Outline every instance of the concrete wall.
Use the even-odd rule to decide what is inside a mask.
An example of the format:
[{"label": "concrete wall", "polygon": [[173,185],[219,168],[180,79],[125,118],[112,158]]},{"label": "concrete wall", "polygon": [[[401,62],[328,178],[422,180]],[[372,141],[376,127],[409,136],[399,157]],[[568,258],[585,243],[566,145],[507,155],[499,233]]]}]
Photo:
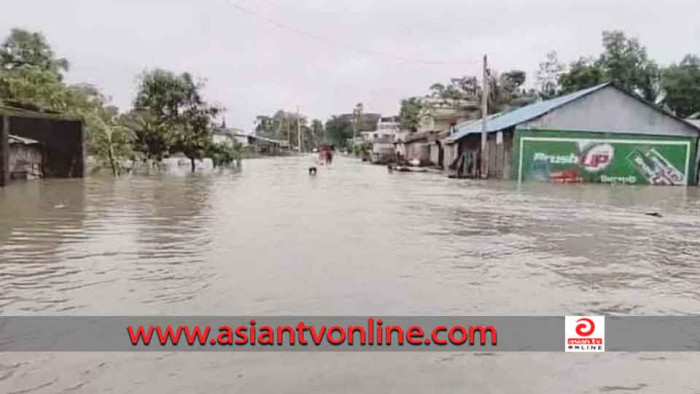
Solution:
[{"label": "concrete wall", "polygon": [[698,136],[698,130],[672,117],[654,109],[648,105],[620,91],[611,85],[596,92],[523,125],[524,128],[533,128],[586,131],[602,131],[614,133],[648,134],[661,135],[690,136]]},{"label": "concrete wall", "polygon": [[413,142],[405,144],[406,152],[405,158],[410,161],[416,159],[420,161],[421,165],[426,165],[430,163],[430,147],[428,142]]}]

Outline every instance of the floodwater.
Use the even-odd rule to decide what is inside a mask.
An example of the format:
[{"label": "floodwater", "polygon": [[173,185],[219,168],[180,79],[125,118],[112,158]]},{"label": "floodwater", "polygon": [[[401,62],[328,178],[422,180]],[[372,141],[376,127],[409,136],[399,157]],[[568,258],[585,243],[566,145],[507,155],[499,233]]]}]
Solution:
[{"label": "floodwater", "polygon": [[[437,174],[389,174],[385,168],[343,158],[313,177],[307,176],[308,157],[245,160],[242,172],[73,180],[17,183],[0,190],[0,314],[7,315],[550,315],[580,314],[637,315],[700,314],[700,190],[692,188],[528,184],[520,187],[510,182],[453,180]],[[689,353],[608,353],[600,355],[576,355],[560,353],[229,353],[0,353],[0,393],[77,392],[189,393],[194,392],[493,392],[700,392],[700,355]]]}]

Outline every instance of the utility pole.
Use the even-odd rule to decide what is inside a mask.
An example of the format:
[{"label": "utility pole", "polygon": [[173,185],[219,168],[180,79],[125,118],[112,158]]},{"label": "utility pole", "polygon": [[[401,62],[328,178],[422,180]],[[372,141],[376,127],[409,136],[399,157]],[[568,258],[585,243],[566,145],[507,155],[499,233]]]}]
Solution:
[{"label": "utility pole", "polygon": [[488,178],[488,149],[487,136],[488,114],[489,79],[488,64],[487,55],[484,55],[483,63],[482,92],[482,122],[481,145],[481,178]]},{"label": "utility pole", "polygon": [[293,143],[290,126],[290,120],[287,118],[292,115],[290,114],[292,113],[287,113],[285,116],[285,122],[287,134],[287,139],[289,143],[289,149],[291,150],[293,147]]},{"label": "utility pole", "polygon": [[300,113],[299,106],[297,106],[297,124],[298,144],[298,150],[300,154],[302,151],[302,140],[300,122]]},{"label": "utility pole", "polygon": [[355,111],[353,111],[353,120],[352,124],[353,128],[353,135],[352,146],[354,150],[355,140],[356,142],[357,125],[357,121]]}]

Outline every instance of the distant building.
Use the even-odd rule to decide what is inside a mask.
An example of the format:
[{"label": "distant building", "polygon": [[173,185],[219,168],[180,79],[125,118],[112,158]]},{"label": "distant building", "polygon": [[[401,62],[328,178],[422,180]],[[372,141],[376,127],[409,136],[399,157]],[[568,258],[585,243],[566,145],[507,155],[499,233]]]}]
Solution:
[{"label": "distant building", "polygon": [[215,131],[212,136],[212,142],[216,144],[223,144],[233,146],[237,143],[244,146],[248,145],[247,135],[244,130],[240,129],[232,128],[223,128]]},{"label": "distant building", "polygon": [[[700,128],[658,108],[654,105],[609,83],[607,83],[557,98],[540,102],[489,117],[486,127],[487,139],[487,175],[492,178],[526,181],[586,182],[673,185],[697,184],[697,147]],[[449,137],[443,139],[443,145],[451,147],[442,164],[456,169],[461,176],[480,177],[480,169],[482,121],[472,121],[458,124]]]},{"label": "distant building", "polygon": [[56,113],[41,112],[3,105],[0,105],[0,186],[4,186],[13,178],[66,177],[82,177],[84,173],[84,142],[83,125],[81,120]]},{"label": "distant building", "polygon": [[399,118],[396,116],[392,116],[388,117],[379,117],[373,131],[363,131],[360,133],[364,141],[367,142],[373,143],[377,141],[395,141],[400,133],[400,127]]},{"label": "distant building", "polygon": [[445,131],[459,124],[476,118],[480,116],[480,105],[476,102],[465,100],[456,100],[446,101],[441,99],[431,98],[421,98],[422,103],[429,108],[420,121],[417,132]]}]

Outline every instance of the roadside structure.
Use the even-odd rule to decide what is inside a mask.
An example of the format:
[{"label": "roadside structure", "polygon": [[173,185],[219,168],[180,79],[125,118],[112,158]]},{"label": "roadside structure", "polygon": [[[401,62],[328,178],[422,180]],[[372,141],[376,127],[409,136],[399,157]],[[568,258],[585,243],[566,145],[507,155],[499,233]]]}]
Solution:
[{"label": "roadside structure", "polygon": [[395,143],[397,152],[409,163],[414,162],[422,166],[431,165],[431,145],[433,144],[440,132],[438,131],[425,131],[421,132],[410,133]]},{"label": "roadside structure", "polygon": [[84,176],[85,153],[83,124],[81,120],[56,113],[47,113],[8,106],[0,104],[0,186],[6,185],[12,178],[75,177],[80,177]]},{"label": "roadside structure", "polygon": [[[697,183],[697,145],[700,132],[699,128],[610,83],[606,83],[557,98],[539,102],[507,112],[490,116],[487,123],[488,177],[521,181],[591,182],[637,184],[684,185]],[[445,145],[452,145],[450,155],[445,155],[445,167],[457,168],[459,176],[479,177],[480,137],[482,121],[473,121],[457,125],[450,136],[443,141]]]},{"label": "roadside structure", "polygon": [[221,144],[225,145],[232,146],[239,144],[245,147],[248,146],[249,141],[247,137],[248,135],[245,131],[241,129],[231,128],[222,128],[214,131],[212,138],[212,142],[216,144]]},{"label": "roadside structure", "polygon": [[279,155],[289,150],[290,146],[288,141],[277,140],[267,138],[250,133],[245,133],[244,130],[233,128],[218,129],[212,136],[213,143],[225,144],[231,146],[239,144],[248,150],[261,155]]}]

